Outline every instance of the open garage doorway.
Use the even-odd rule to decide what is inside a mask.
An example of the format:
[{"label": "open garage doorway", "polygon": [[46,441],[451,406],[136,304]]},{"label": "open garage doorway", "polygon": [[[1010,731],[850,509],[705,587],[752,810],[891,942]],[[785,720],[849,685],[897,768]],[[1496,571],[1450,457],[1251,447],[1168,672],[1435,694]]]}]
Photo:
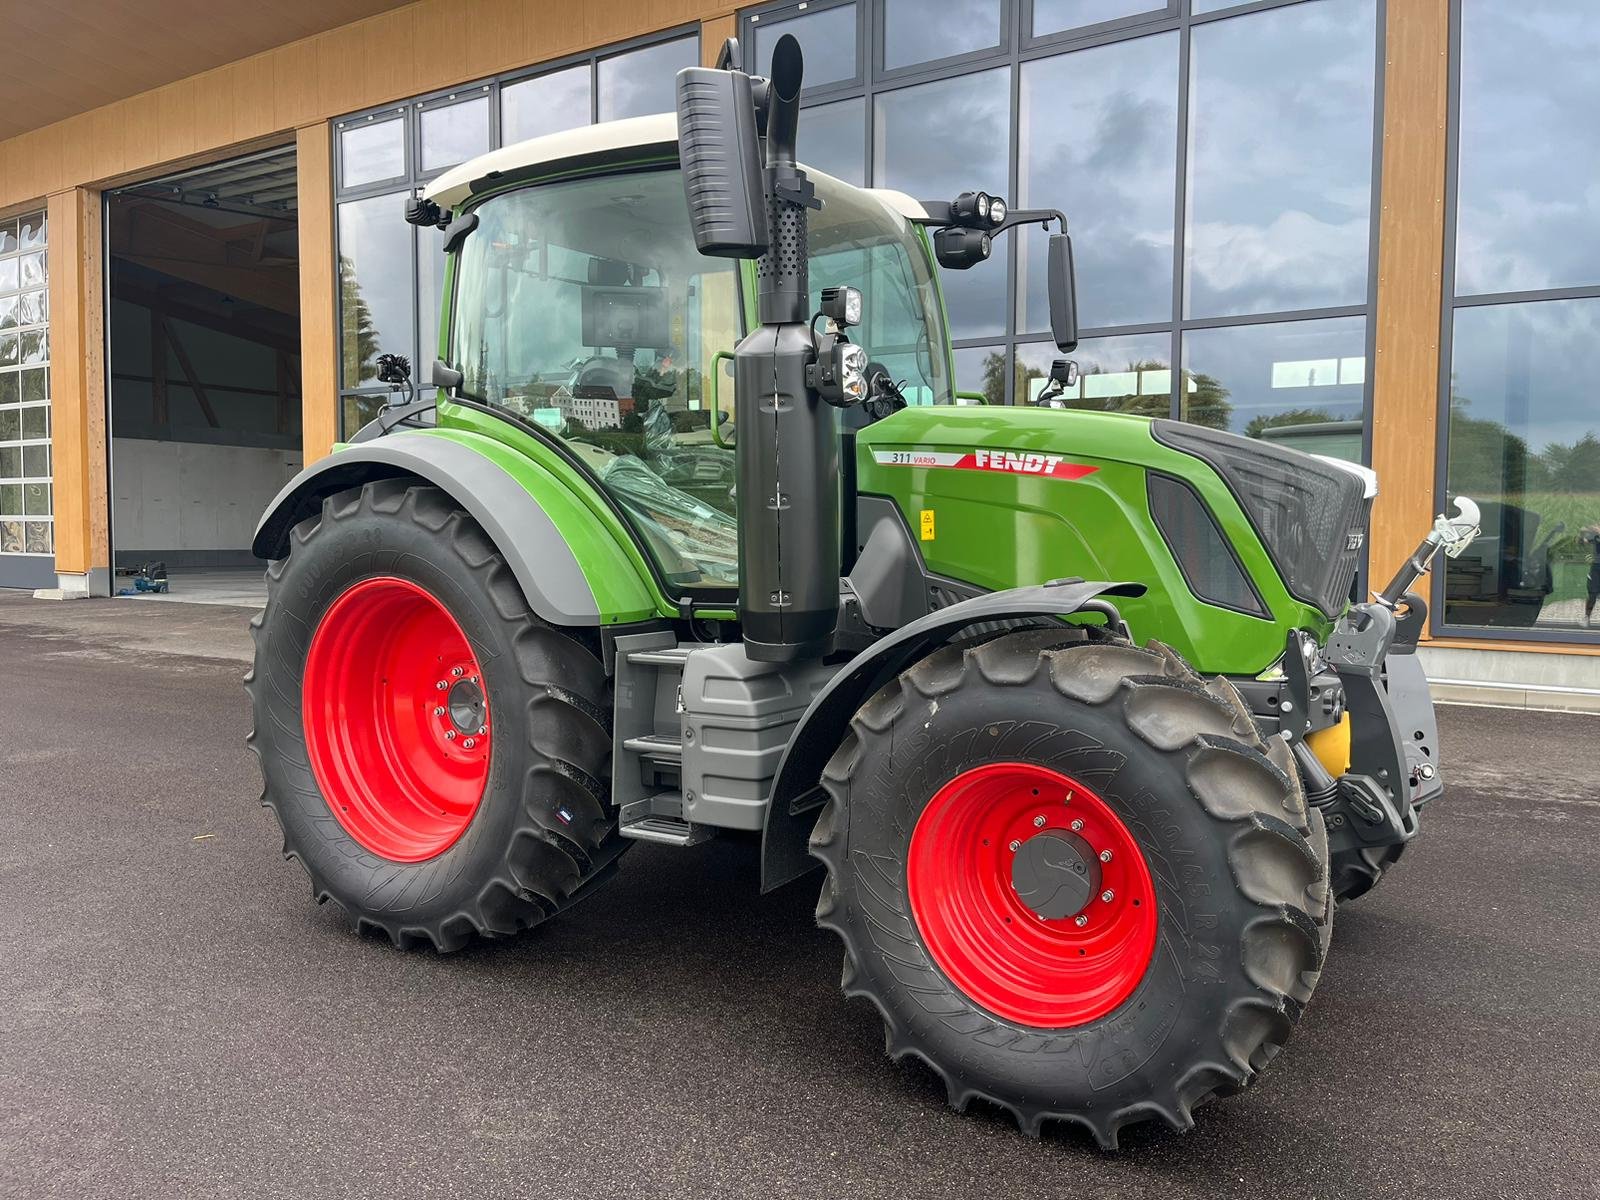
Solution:
[{"label": "open garage doorway", "polygon": [[302,466],[296,156],[293,147],[254,154],[107,193],[108,373],[110,413],[113,592],[217,603],[260,604],[264,600],[260,567],[248,549],[256,521],[270,499]]}]

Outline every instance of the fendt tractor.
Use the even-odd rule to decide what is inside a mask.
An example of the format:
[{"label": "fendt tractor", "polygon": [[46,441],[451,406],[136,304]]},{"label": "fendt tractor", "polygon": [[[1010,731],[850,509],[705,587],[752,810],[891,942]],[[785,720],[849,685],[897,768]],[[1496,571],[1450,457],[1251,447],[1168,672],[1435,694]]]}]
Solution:
[{"label": "fendt tractor", "polygon": [[1250,1085],[1300,1021],[1326,961],[1335,904],[1362,894],[1400,857],[1441,788],[1434,710],[1414,649],[1427,606],[1411,588],[1439,551],[1458,552],[1476,531],[1471,501],[1437,524],[1384,590],[1351,603],[1376,480],[1361,468],[1175,421],[1058,407],[1076,381],[1064,356],[1037,403],[995,407],[957,397],[938,269],[981,268],[1004,231],[1045,226],[1052,335],[1065,356],[1077,342],[1071,243],[1060,211],[1015,209],[977,189],[940,201],[848,185],[797,162],[801,48],[782,37],[765,79],[736,69],[738,47],[677,77],[677,112],[553,134],[496,150],[447,173],[407,203],[406,220],[447,231],[446,296],[430,392],[418,395],[401,360],[382,364],[398,390],[374,422],[286,486],[261,521],[254,550],[270,563],[251,679],[255,747],[285,850],[360,929],[440,952],[535,927],[593,891],[638,841],[684,849],[720,837],[758,853],[763,891],[823,868],[816,919],[844,942],[843,993],[874,1003],[893,1059],[920,1058],[944,1081],[951,1105],[998,1104],[1030,1135],[1051,1119],[1080,1124],[1108,1148],[1131,1121],[1190,1128],[1195,1107]]}]

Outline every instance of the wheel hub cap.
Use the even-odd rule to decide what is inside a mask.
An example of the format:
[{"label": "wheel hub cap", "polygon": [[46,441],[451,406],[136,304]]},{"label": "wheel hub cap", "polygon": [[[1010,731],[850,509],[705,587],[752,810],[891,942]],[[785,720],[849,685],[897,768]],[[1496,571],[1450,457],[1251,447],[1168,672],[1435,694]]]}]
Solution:
[{"label": "wheel hub cap", "polygon": [[913,829],[907,856],[907,893],[914,921],[932,960],[970,1000],[1002,1018],[1035,1028],[1066,1028],[1091,1022],[1113,1010],[1133,993],[1149,968],[1156,941],[1158,907],[1149,869],[1134,833],[1105,799],[1079,781],[1044,766],[1012,762],[986,764],[961,773],[934,793]]},{"label": "wheel hub cap", "polygon": [[1075,916],[1086,908],[1099,893],[1102,874],[1096,853],[1084,838],[1070,831],[1048,830],[1028,839],[1014,855],[1011,866],[1012,885],[1021,901],[1043,919],[1059,919]]}]

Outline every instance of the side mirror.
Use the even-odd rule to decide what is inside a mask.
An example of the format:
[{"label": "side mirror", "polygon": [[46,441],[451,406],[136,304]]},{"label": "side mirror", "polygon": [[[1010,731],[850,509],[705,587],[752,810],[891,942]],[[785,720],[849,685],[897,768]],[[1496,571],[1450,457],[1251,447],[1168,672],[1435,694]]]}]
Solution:
[{"label": "side mirror", "polygon": [[461,386],[464,378],[463,373],[442,360],[435,359],[431,371],[430,381],[432,386],[453,394],[456,389]]},{"label": "side mirror", "polygon": [[676,81],[676,105],[682,175],[696,244],[700,253],[716,257],[757,258],[766,252],[769,241],[766,202],[762,178],[762,153],[757,130],[757,114],[751,76],[741,71],[691,67],[679,71]]},{"label": "side mirror", "polygon": [[1055,342],[1062,353],[1071,353],[1078,345],[1078,322],[1076,306],[1074,265],[1070,235],[1059,233],[1049,237],[1047,282],[1052,333]]}]

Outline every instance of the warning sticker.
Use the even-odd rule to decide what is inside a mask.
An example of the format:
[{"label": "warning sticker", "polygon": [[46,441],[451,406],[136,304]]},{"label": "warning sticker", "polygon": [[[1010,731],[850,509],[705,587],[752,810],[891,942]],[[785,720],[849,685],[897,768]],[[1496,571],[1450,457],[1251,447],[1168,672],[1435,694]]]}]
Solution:
[{"label": "warning sticker", "polygon": [[875,450],[872,455],[878,465],[988,471],[1049,477],[1070,480],[1080,479],[1097,471],[1098,467],[1072,462],[1063,456],[1033,451],[982,449],[969,451]]},{"label": "warning sticker", "polygon": [[935,540],[935,512],[931,509],[920,510],[920,540],[925,541]]}]

